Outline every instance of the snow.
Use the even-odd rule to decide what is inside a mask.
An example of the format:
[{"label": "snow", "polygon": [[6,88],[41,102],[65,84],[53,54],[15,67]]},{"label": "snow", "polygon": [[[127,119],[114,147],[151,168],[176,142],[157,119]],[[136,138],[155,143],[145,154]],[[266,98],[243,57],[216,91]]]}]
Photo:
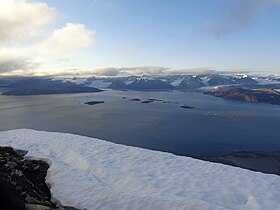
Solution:
[{"label": "snow", "polygon": [[280,209],[279,195],[280,191],[280,177],[276,175],[271,175],[259,173],[224,165],[171,154],[126,146],[92,138],[69,134],[19,129],[20,130],[4,131],[0,132],[0,144],[20,149],[28,150],[28,156],[32,156],[49,159],[52,163],[47,176],[47,181],[50,185],[53,197],[59,200],[64,205],[74,206],[78,208],[97,209],[198,209]]},{"label": "snow", "polygon": [[124,82],[126,83],[124,84],[129,85],[131,84],[135,81],[133,80],[129,80]]},{"label": "snow", "polygon": [[175,87],[179,86],[179,84],[185,79],[181,77],[182,78],[178,78],[172,82],[170,84]]},{"label": "snow", "polygon": [[204,85],[210,85],[208,83],[210,79],[210,77],[208,76],[204,76],[199,78],[201,79],[201,80]]},{"label": "snow", "polygon": [[85,85],[89,87],[102,88],[107,88],[113,83],[111,82],[105,82],[104,80],[100,79],[92,81],[89,83],[91,84]]},{"label": "snow", "polygon": [[235,78],[239,78],[239,79],[243,78],[247,78],[250,77],[246,74],[237,74],[236,73]]}]

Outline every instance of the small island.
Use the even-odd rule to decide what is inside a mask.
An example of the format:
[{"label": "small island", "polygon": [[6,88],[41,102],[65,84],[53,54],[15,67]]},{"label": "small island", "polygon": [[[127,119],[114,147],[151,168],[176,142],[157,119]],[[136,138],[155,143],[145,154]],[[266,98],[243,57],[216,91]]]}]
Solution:
[{"label": "small island", "polygon": [[146,100],[141,102],[142,103],[146,103],[147,104],[152,102],[154,102],[150,100]]},{"label": "small island", "polygon": [[88,101],[90,102],[86,102],[83,104],[90,105],[95,105],[100,104],[105,102],[103,101]]},{"label": "small island", "polygon": [[180,108],[189,109],[194,109],[196,107],[184,105],[181,105]]},{"label": "small island", "polygon": [[142,100],[138,98],[134,98],[129,101],[140,101]]}]

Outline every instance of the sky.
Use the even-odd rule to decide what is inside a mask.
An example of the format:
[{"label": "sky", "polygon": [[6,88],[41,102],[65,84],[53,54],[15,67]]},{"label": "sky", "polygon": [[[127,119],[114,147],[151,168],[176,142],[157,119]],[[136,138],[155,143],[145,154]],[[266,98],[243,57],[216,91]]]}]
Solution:
[{"label": "sky", "polygon": [[280,73],[280,0],[144,0],[138,1],[122,0],[0,0],[0,75],[75,75],[118,76],[128,74],[166,74],[182,72],[200,72],[212,70],[221,71]]}]

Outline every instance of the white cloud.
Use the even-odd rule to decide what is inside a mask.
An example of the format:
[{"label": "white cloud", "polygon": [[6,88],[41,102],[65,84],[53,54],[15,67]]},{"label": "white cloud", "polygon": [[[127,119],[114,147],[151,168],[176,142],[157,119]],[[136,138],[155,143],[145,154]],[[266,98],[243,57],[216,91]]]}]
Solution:
[{"label": "white cloud", "polygon": [[19,40],[28,39],[33,39],[40,32],[41,28],[46,26],[50,24],[56,19],[57,13],[54,8],[49,7],[47,4],[41,2],[37,2],[25,0],[1,0],[0,9],[0,41],[1,45],[6,44],[11,44],[18,43]]},{"label": "white cloud", "polygon": [[78,49],[82,48],[86,48],[91,46],[94,43],[93,36],[95,33],[95,31],[87,29],[85,25],[77,23],[67,23],[63,28],[54,30],[50,37],[46,39],[36,47],[40,51],[49,53],[50,52],[64,53],[71,52]]},{"label": "white cloud", "polygon": [[93,45],[95,31],[88,29],[85,25],[78,23],[66,23],[64,27],[56,29],[50,33],[49,28],[53,25],[57,19],[59,13],[56,9],[49,6],[45,3],[38,0],[1,0],[0,5],[0,74],[18,73],[25,74],[29,72],[34,72],[40,63],[47,65],[54,62],[54,58],[57,60],[69,58],[80,49],[89,47]]}]

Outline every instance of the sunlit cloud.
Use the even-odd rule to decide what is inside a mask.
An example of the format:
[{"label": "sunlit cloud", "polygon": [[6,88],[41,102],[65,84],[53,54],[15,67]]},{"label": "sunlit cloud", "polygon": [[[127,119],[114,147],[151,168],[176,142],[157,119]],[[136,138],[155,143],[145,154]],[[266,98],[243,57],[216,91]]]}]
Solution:
[{"label": "sunlit cloud", "polygon": [[0,7],[0,51],[1,55],[0,62],[0,73],[18,73],[27,74],[27,71],[32,72],[43,63],[50,63],[54,55],[56,60],[68,58],[72,55],[78,53],[80,49],[91,47],[94,43],[94,39],[95,31],[87,28],[84,24],[78,23],[67,23],[62,28],[58,28],[50,31],[50,26],[53,26],[57,19],[60,13],[54,8],[50,7],[45,3],[39,1],[23,0],[2,0]]},{"label": "sunlit cloud", "polygon": [[54,22],[58,14],[55,9],[50,7],[46,4],[41,2],[37,2],[25,0],[1,0],[0,13],[0,41],[1,45],[13,44],[17,44],[21,41],[35,39],[41,33],[43,28]]},{"label": "sunlit cloud", "polygon": [[77,50],[77,49],[90,47],[94,43],[93,36],[95,33],[95,31],[87,29],[85,25],[77,23],[67,23],[63,28],[54,30],[52,34],[48,38],[44,40],[37,46],[37,50],[42,52],[51,53],[49,52],[66,53],[70,51]]}]

